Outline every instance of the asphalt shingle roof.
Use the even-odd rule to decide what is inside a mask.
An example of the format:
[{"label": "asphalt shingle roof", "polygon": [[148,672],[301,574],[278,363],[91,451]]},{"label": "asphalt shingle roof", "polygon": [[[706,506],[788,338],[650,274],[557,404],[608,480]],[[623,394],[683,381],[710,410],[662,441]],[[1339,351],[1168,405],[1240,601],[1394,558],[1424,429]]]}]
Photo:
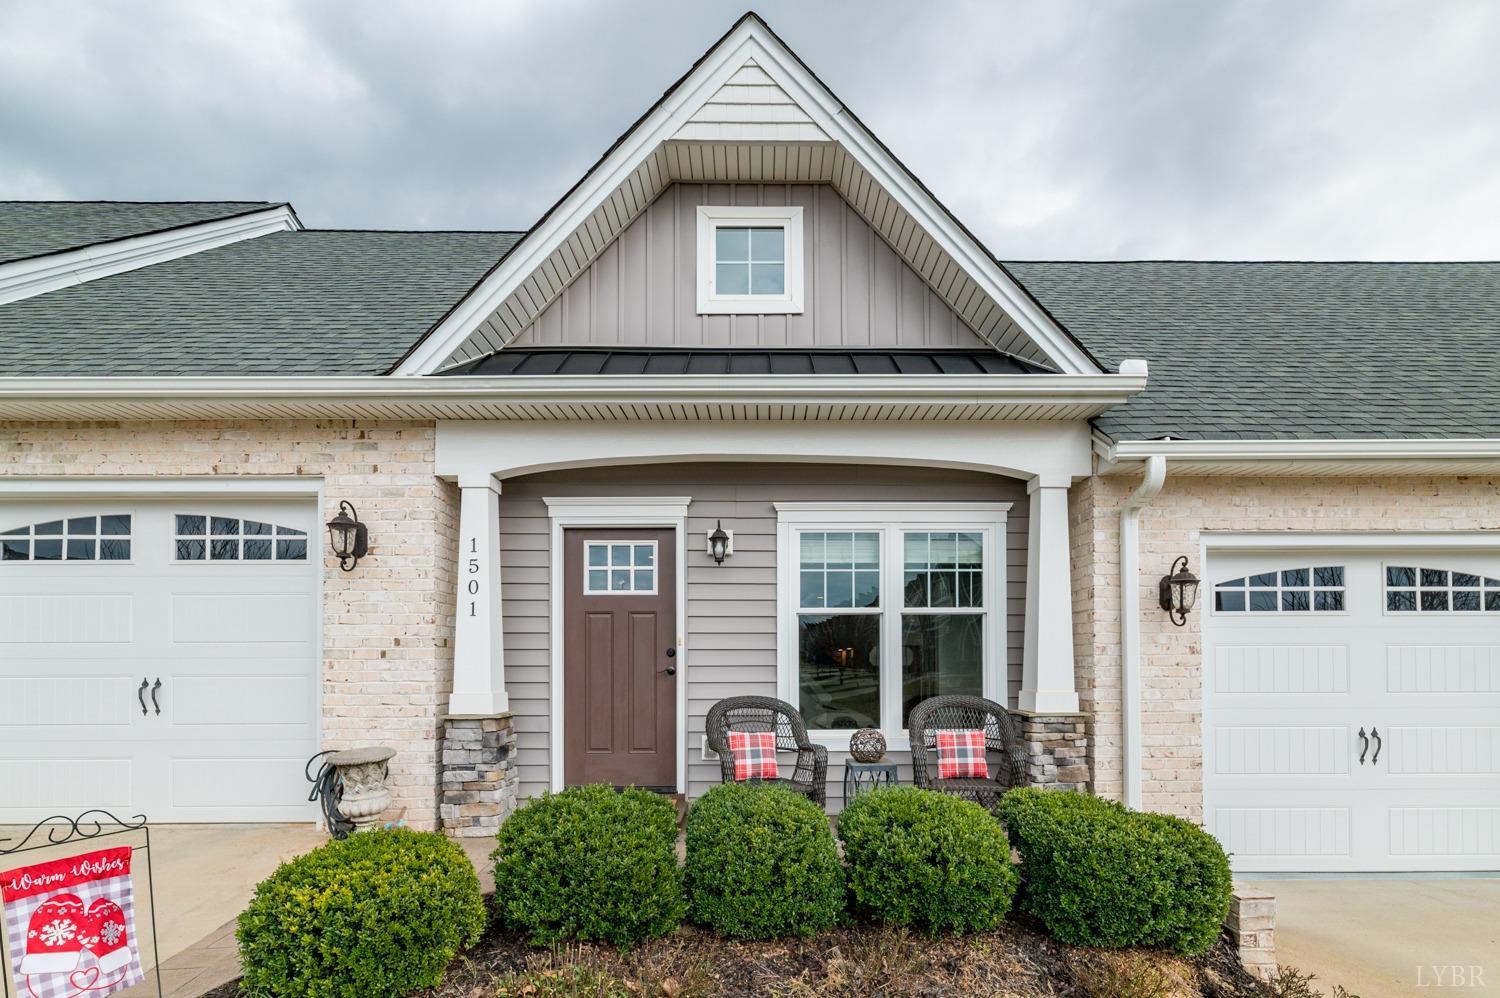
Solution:
[{"label": "asphalt shingle roof", "polygon": [[888,349],[813,349],[635,348],[509,347],[444,373],[448,375],[656,375],[883,374],[961,375],[1038,373],[1043,369],[1024,360],[991,350],[938,349],[910,350]]},{"label": "asphalt shingle roof", "polygon": [[1190,262],[1086,263],[1018,262],[1005,264],[1026,289],[1112,370],[1124,358],[1141,357],[1150,361],[1148,390],[1095,420],[1098,426],[1116,439],[1153,439],[1167,436],[1188,439],[1500,437],[1500,263],[1246,263]]},{"label": "asphalt shingle roof", "polygon": [[0,376],[179,375],[351,375],[384,373],[519,240],[520,233],[331,231],[309,230],[269,234],[0,306]]},{"label": "asphalt shingle roof", "polygon": [[94,244],[237,215],[273,207],[273,202],[34,202],[0,201],[0,263],[60,252]]}]

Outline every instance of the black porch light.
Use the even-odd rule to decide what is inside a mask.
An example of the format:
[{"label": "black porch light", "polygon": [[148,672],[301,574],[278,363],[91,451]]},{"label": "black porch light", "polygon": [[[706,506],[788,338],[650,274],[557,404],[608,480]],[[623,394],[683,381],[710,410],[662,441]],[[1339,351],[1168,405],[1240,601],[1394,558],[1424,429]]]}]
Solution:
[{"label": "black porch light", "polygon": [[358,520],[357,512],[350,502],[341,501],[337,515],[327,523],[333,553],[339,559],[341,571],[352,571],[359,559],[368,553],[368,533],[366,525]]},{"label": "black porch light", "polygon": [[1188,570],[1188,559],[1181,555],[1173,564],[1171,573],[1161,578],[1159,585],[1159,599],[1161,608],[1169,612],[1170,617],[1176,626],[1183,626],[1189,613],[1195,604],[1199,587],[1199,579]]},{"label": "black porch light", "polygon": [[709,552],[716,564],[722,564],[729,553],[731,540],[730,535],[723,529],[721,520],[716,522],[716,528],[708,537]]}]

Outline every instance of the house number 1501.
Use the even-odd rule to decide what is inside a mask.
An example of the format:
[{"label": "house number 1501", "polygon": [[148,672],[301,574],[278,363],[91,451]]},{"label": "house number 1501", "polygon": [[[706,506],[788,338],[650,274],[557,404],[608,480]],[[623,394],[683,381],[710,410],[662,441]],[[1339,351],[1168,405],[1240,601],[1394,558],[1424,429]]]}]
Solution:
[{"label": "house number 1501", "polygon": [[[480,565],[477,556],[477,538],[471,538],[470,542],[471,548],[471,555],[468,559],[468,573],[471,577],[480,573]],[[477,597],[480,592],[480,581],[476,578],[470,578],[467,584],[468,594],[472,597]],[[477,617],[477,599],[470,599],[470,617]]]}]

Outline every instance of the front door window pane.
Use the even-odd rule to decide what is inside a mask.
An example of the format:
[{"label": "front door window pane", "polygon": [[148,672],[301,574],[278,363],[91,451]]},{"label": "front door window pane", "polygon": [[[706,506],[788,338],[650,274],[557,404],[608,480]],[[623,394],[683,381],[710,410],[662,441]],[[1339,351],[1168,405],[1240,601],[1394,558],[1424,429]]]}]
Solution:
[{"label": "front door window pane", "polygon": [[902,728],[906,727],[910,711],[923,700],[933,696],[959,694],[982,695],[983,641],[983,614],[906,614],[902,623]]},{"label": "front door window pane", "polygon": [[880,691],[879,668],[880,614],[801,615],[798,620],[799,708],[808,727],[814,729],[849,729],[880,725]]}]

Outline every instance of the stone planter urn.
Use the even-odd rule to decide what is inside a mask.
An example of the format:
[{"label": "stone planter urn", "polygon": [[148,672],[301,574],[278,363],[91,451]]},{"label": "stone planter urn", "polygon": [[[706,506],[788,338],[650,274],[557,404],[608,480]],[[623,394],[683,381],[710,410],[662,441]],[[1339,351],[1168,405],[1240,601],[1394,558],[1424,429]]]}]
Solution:
[{"label": "stone planter urn", "polygon": [[338,805],[339,811],[354,824],[354,832],[366,831],[378,826],[380,817],[391,801],[391,795],[385,784],[389,760],[396,754],[394,749],[382,746],[372,746],[339,751],[329,756],[328,762],[337,770],[343,789],[342,797]]}]

